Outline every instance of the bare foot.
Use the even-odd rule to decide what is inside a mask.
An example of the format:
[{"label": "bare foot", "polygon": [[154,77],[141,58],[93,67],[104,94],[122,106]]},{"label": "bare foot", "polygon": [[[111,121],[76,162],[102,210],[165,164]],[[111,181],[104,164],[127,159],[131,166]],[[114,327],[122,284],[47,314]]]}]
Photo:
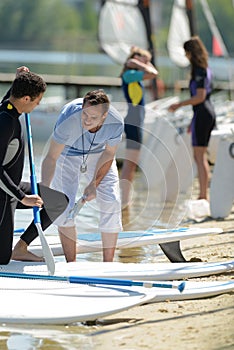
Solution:
[{"label": "bare foot", "polygon": [[35,255],[27,250],[27,245],[24,241],[20,239],[15,246],[13,250],[11,258],[12,260],[23,261],[31,261],[40,262],[44,261],[44,259]]}]

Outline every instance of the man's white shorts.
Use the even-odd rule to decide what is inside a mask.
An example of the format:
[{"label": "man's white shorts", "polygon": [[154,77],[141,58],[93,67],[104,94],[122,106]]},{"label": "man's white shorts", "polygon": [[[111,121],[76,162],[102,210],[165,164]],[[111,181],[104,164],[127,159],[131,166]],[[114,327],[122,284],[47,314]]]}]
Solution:
[{"label": "man's white shorts", "polygon": [[[55,225],[60,226],[74,226],[74,221],[72,220],[67,221],[67,217],[69,210],[74,206],[76,199],[77,192],[83,193],[81,186],[81,180],[85,180],[86,186],[88,185],[93,178],[97,162],[101,155],[101,153],[96,154],[89,154],[88,158],[86,162],[87,166],[87,172],[81,175],[80,168],[83,161],[83,156],[67,156],[61,155],[57,161],[55,172],[51,187],[64,193],[69,197],[69,205],[65,212],[54,222]],[[117,171],[116,161],[114,160],[110,169],[97,188],[97,194],[96,201],[98,205],[100,213],[100,217],[99,228],[100,232],[107,232],[113,233],[122,231],[121,206],[118,170]]]}]

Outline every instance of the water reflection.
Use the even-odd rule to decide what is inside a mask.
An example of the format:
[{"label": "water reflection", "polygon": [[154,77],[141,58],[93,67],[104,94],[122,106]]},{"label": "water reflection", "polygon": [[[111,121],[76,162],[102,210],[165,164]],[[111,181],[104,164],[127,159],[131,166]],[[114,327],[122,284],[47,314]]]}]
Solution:
[{"label": "water reflection", "polygon": [[10,326],[0,326],[0,348],[8,350],[35,350],[39,349],[74,350],[79,349],[86,350],[90,350],[94,349],[92,338],[88,335],[92,331],[92,327],[88,328],[86,325],[78,324],[66,326],[55,326],[51,325],[49,326],[37,325],[33,326],[27,325],[20,326],[14,325]]}]

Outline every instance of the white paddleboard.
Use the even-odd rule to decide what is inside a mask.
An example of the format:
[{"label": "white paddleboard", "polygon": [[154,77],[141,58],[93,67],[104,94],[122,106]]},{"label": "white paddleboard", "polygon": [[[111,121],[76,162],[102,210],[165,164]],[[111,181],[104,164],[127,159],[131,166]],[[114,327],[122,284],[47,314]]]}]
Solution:
[{"label": "white paddleboard", "polygon": [[163,188],[165,191],[165,178],[167,170],[171,162],[178,147],[176,140],[178,133],[176,128],[170,123],[168,119],[162,117],[162,113],[159,118],[155,116],[154,123],[150,125],[150,130],[145,125],[144,132],[146,140],[142,146],[140,155],[139,166],[143,175],[146,179],[148,188]]},{"label": "white paddleboard", "polygon": [[168,300],[173,301],[183,300],[198,299],[216,296],[221,294],[233,292],[234,290],[234,281],[222,281],[200,282],[185,282],[185,288],[181,294],[178,289],[157,288],[156,292],[157,292],[156,296],[149,301],[149,303],[159,302]]},{"label": "white paddleboard", "polygon": [[[120,232],[118,237],[117,248],[123,249],[128,248],[132,248],[152,244],[158,244],[183,240],[187,239],[198,238],[207,235],[219,234],[223,232],[223,230],[219,228],[179,228],[170,230],[166,229],[154,229],[143,231],[130,231]],[[78,234],[77,249],[77,253],[86,253],[91,252],[98,251],[102,250],[102,244],[101,237],[100,233],[84,233],[82,234]],[[46,235],[47,242],[49,244],[54,256],[63,255],[63,251],[59,237],[56,235]],[[29,249],[31,252],[39,256],[43,256],[39,237],[30,244]],[[14,246],[19,238],[20,237],[14,237]]]},{"label": "white paddleboard", "polygon": [[[81,276],[106,278],[104,277],[114,278],[136,280],[178,280],[182,279],[206,276],[223,273],[234,270],[234,260],[223,262],[206,262],[172,263],[141,263],[99,262],[74,262],[70,263],[60,262],[56,262],[55,275],[64,276]],[[39,274],[48,274],[46,263],[36,262],[24,262],[12,261],[7,265],[0,265],[0,272],[9,272]]]},{"label": "white paddleboard", "polygon": [[[128,295],[140,294],[145,295],[146,292],[151,292],[152,299],[148,300],[147,303],[160,302],[168,300],[172,301],[179,300],[197,299],[214,296],[234,291],[234,281],[219,281],[197,282],[185,281],[185,287],[182,293],[176,288],[153,287],[149,289],[144,287],[127,287],[127,288],[119,286],[112,287],[108,286],[101,288],[79,284],[75,284],[67,282],[62,282],[46,280],[25,279],[17,278],[12,278],[0,277],[0,289],[10,291],[23,291],[40,294],[60,296],[87,297],[87,304],[90,297],[99,297],[100,303],[103,299],[100,298],[120,297]],[[162,284],[171,286],[171,282],[165,282]],[[178,285],[182,282],[174,282],[173,285]]]},{"label": "white paddleboard", "polygon": [[[98,318],[113,314],[128,309],[132,307],[146,302],[153,297],[152,291],[146,290],[137,291],[126,288],[110,288],[90,286],[80,286],[81,293],[78,293],[78,287],[76,295],[61,295],[54,293],[50,294],[40,293],[41,289],[32,291],[19,288],[19,290],[9,289],[5,288],[0,290],[0,322],[7,324],[11,323],[18,324],[64,324],[77,322],[92,321]],[[46,287],[48,281],[45,281],[44,288]],[[16,278],[13,282],[17,284]],[[21,279],[19,284],[23,285]]]},{"label": "white paddleboard", "polygon": [[187,130],[183,130],[182,134],[178,134],[174,141],[177,143],[177,148],[175,152],[168,168],[165,175],[166,185],[166,189],[165,193],[161,193],[162,199],[165,199],[167,201],[176,201],[181,194],[187,194],[190,198],[191,194],[188,189],[191,188],[194,178],[196,174],[196,167],[193,158],[191,144],[191,135],[187,133]]},{"label": "white paddleboard", "polygon": [[228,137],[220,139],[217,157],[213,173],[211,180],[210,191],[210,206],[211,216],[214,218],[225,218],[230,214],[234,199],[234,135],[231,135]]}]

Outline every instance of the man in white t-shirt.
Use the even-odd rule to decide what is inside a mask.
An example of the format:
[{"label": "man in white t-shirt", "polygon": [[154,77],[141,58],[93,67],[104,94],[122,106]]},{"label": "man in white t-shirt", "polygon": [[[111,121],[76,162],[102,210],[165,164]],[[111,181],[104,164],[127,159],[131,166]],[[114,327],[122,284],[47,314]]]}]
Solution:
[{"label": "man in white t-shirt", "polygon": [[69,205],[67,209],[55,222],[58,228],[62,245],[67,262],[71,262],[76,260],[76,240],[77,234],[74,219],[68,219],[68,213],[74,206],[81,176],[83,176],[88,180],[88,184],[83,192],[83,201],[90,201],[96,198],[100,211],[100,219],[99,228],[102,235],[103,251],[103,261],[113,261],[118,233],[122,230],[121,211],[121,204],[119,186],[119,178],[115,158],[117,147],[121,140],[124,126],[123,119],[116,109],[111,106],[108,98],[103,90],[95,90],[89,92],[82,98],[77,99],[64,106],[56,124],[48,152],[42,163],[42,183],[58,190],[62,190],[69,197]]}]

